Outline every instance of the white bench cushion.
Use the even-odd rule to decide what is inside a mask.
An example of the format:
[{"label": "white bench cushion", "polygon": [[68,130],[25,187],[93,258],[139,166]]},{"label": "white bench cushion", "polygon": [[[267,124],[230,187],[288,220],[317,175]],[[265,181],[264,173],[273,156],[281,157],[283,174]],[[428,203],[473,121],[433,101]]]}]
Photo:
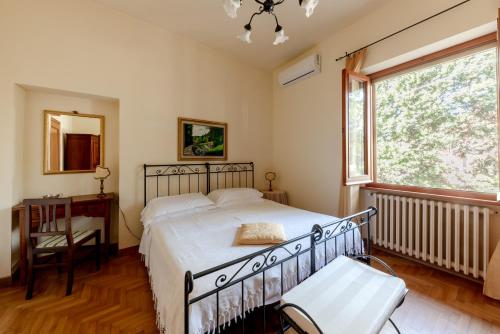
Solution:
[{"label": "white bench cushion", "polygon": [[[331,334],[360,334],[379,333],[386,322],[406,293],[406,287],[403,280],[392,276],[370,267],[364,264],[344,256],[339,256],[328,265],[282,296],[281,304],[290,303],[300,306],[312,317],[324,333]],[[311,334],[318,333],[314,326],[300,311],[290,308],[285,308],[285,313],[305,331]]]}]

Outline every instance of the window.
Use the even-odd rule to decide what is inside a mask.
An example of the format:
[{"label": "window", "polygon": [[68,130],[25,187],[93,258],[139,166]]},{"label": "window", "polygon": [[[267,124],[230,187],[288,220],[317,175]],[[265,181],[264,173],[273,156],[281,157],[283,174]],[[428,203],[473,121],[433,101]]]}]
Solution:
[{"label": "window", "polygon": [[491,193],[497,192],[499,187],[498,162],[497,103],[497,49],[492,44],[473,50],[469,50],[449,58],[373,80],[373,103],[375,127],[375,141],[374,146],[376,183]]},{"label": "window", "polygon": [[344,69],[343,74],[343,141],[344,143],[343,148],[344,164],[343,168],[344,184],[349,185],[360,184],[372,182],[371,153],[370,149],[371,145],[371,121],[369,97],[370,87],[370,78]]}]

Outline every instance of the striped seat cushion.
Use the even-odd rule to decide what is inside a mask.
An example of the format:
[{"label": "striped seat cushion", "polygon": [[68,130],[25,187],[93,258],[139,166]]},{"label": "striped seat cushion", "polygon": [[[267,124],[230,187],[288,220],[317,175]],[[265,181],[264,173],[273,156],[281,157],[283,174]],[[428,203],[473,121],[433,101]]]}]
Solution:
[{"label": "striped seat cushion", "polygon": [[[282,296],[281,304],[290,303],[300,306],[312,317],[324,333],[348,334],[357,333],[363,334],[378,333],[387,321],[406,293],[406,287],[404,281],[399,278],[391,276],[345,256],[339,256],[328,265]],[[300,328],[311,334],[319,333],[313,325],[301,312],[291,308],[284,308],[287,314]]]},{"label": "striped seat cushion", "polygon": [[[61,247],[63,247],[67,246],[67,240],[66,235],[56,235],[58,236],[53,236],[46,239],[40,242],[36,247],[37,248]],[[73,236],[74,243],[77,243],[95,232],[94,230],[90,230],[86,231],[76,231],[72,232]]]}]

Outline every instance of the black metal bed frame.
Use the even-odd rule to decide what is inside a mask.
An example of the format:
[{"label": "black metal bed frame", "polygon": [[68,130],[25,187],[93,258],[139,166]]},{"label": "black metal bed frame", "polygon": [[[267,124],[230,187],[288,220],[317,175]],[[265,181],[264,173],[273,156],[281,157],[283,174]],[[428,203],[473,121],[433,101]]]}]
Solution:
[{"label": "black metal bed frame", "polygon": [[[262,305],[250,312],[262,312],[262,334],[268,328],[266,320],[266,300],[266,272],[279,266],[281,276],[280,295],[284,295],[283,274],[283,268],[286,263],[294,263],[296,267],[296,283],[298,284],[340,255],[358,256],[371,254],[370,239],[370,222],[377,213],[377,208],[371,207],[366,210],[350,216],[322,225],[314,225],[310,232],[287,241],[236,259],[197,273],[185,272],[184,307],[184,333],[189,334],[189,324],[190,306],[210,297],[215,297],[216,307],[216,333],[222,333],[224,324],[220,322],[220,292],[239,284],[241,288],[241,333],[245,333],[245,319],[249,311],[245,306],[244,296],[245,290],[245,282],[258,276],[262,276]],[[160,179],[167,178],[166,195],[179,194],[186,192],[200,192],[207,193],[215,189],[241,187],[254,187],[254,165],[252,161],[248,163],[211,163],[189,164],[144,165],[144,205],[148,204],[148,186],[153,186],[154,194],[159,197],[162,189]],[[197,281],[213,274],[213,289],[195,296],[191,296]],[[301,254],[309,259],[309,272],[306,276],[301,278],[300,267]],[[323,263],[317,263],[316,258],[322,251],[324,255]],[[358,231],[360,244],[356,245],[356,230]],[[352,242],[351,247],[347,247],[347,241],[351,236]],[[343,249],[338,253],[338,247],[343,241]],[[370,264],[370,257],[366,256],[366,262]],[[328,249],[333,256],[328,257]],[[183,179],[187,184],[182,185]]]},{"label": "black metal bed frame", "polygon": [[[167,196],[189,192],[201,192],[207,195],[210,191],[222,188],[228,188],[245,187],[254,188],[254,162],[230,163],[223,163],[200,163],[178,164],[154,164],[150,165],[144,164],[144,206],[146,206],[149,197],[159,197],[161,192],[162,180],[166,180],[167,184],[167,189],[163,196]],[[154,186],[156,196],[149,196],[148,191],[149,182]]]}]

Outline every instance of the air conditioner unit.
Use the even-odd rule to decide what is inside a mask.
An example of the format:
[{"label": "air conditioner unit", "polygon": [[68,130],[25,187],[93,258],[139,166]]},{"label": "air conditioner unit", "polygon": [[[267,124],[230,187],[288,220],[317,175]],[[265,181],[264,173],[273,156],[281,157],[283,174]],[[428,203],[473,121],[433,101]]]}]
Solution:
[{"label": "air conditioner unit", "polygon": [[319,54],[314,54],[291,66],[278,74],[278,80],[281,86],[285,86],[289,85],[298,81],[320,73],[321,71],[321,58]]}]

